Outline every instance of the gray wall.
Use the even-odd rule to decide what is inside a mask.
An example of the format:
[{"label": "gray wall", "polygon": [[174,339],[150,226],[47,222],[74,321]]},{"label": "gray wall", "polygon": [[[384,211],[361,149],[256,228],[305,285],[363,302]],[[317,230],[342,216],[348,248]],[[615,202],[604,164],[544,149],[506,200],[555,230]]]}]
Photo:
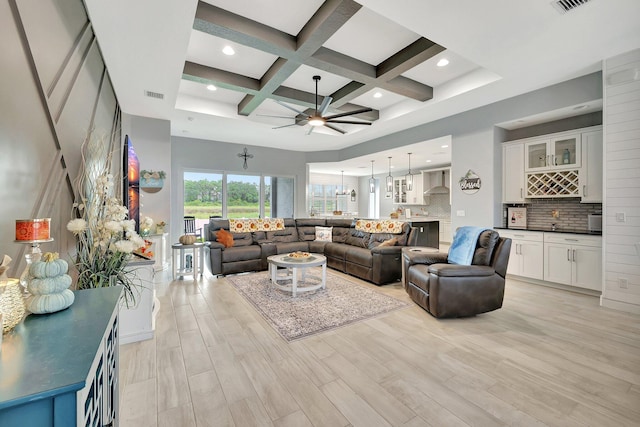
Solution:
[{"label": "gray wall", "polygon": [[[180,137],[171,137],[171,169],[173,178],[171,182],[171,218],[183,218],[183,204],[184,196],[183,171],[221,172],[260,175],[286,176],[294,178],[296,188],[294,204],[296,217],[305,216],[307,211],[305,206],[307,173],[305,153],[264,147],[219,142]],[[175,242],[182,233],[182,221],[171,221],[171,237]],[[254,157],[248,160],[248,168],[243,170],[243,160],[237,156],[246,147]]]},{"label": "gray wall", "polygon": [[[501,195],[502,175],[500,143],[507,139],[506,131],[495,127],[496,124],[595,100],[602,99],[602,88],[601,73],[597,72],[472,110],[411,128],[335,152],[322,152],[308,153],[307,161],[316,162],[342,160],[354,157],[358,157],[384,150],[449,135],[452,137],[452,204],[451,208],[453,229],[462,225],[496,226],[501,224]],[[470,168],[482,178],[482,189],[474,195],[464,194],[457,185],[458,179],[466,173]],[[465,217],[457,216],[458,211],[464,211]]]},{"label": "gray wall", "polygon": [[71,215],[73,199],[73,182],[78,173],[80,162],[80,147],[89,129],[95,128],[97,134],[118,131],[120,111],[90,23],[81,0],[55,0],[31,1],[17,0],[0,2],[0,50],[3,56],[0,66],[0,184],[0,255],[7,254],[14,259],[9,275],[17,277],[25,266],[24,255],[27,245],[13,243],[15,219],[52,217],[51,234],[56,241],[42,245],[42,251],[57,251],[67,260],[74,246],[73,236],[65,229]]},{"label": "gray wall", "polygon": [[165,183],[162,189],[154,194],[140,190],[140,220],[147,216],[153,219],[155,223],[163,221],[169,224],[171,217],[171,187],[170,183],[173,176],[171,172],[171,148],[170,125],[169,120],[163,120],[123,114],[122,123],[122,135],[129,135],[130,139],[133,144],[140,163],[140,170],[164,171],[166,175]]}]

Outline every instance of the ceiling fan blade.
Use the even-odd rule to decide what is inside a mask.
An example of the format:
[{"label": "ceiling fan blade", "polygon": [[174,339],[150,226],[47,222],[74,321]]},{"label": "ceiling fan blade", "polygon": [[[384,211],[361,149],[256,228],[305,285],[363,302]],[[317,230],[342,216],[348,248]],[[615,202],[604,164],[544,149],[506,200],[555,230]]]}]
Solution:
[{"label": "ceiling fan blade", "polygon": [[365,125],[372,125],[372,123],[370,122],[357,121],[341,120],[327,120],[327,123],[339,123],[346,124]]},{"label": "ceiling fan blade", "polygon": [[288,116],[272,115],[256,114],[257,117],[264,117],[279,118],[294,119],[294,117]]},{"label": "ceiling fan blade", "polygon": [[330,104],[332,101],[332,97],[328,96],[324,98],[322,103],[319,109],[319,114],[320,116],[324,116],[324,115],[328,109]]},{"label": "ceiling fan blade", "polygon": [[288,127],[295,126],[298,124],[294,123],[293,124],[285,125],[271,128],[274,129],[278,129]]},{"label": "ceiling fan blade", "polygon": [[329,116],[325,117],[326,120],[353,115],[373,111],[373,109],[371,108],[363,108],[361,109],[343,113],[336,114]]},{"label": "ceiling fan blade", "polygon": [[303,111],[299,110],[296,109],[280,101],[276,100],[274,100],[275,102],[284,107],[292,111],[298,113],[296,114],[306,115]]},{"label": "ceiling fan blade", "polygon": [[306,135],[310,135],[313,131],[315,127],[313,126],[309,126],[309,130],[307,131]]},{"label": "ceiling fan blade", "polygon": [[329,128],[333,130],[342,134],[346,134],[346,131],[343,130],[337,127],[330,125],[332,124],[325,123],[324,126]]}]

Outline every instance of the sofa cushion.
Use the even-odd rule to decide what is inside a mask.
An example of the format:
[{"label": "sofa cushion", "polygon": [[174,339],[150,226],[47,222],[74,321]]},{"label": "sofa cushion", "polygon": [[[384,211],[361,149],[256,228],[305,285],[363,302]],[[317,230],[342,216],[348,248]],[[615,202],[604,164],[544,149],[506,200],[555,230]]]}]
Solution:
[{"label": "sofa cushion", "polygon": [[473,256],[472,265],[490,265],[492,255],[497,243],[499,239],[499,234],[494,230],[485,230],[479,235],[475,251]]},{"label": "sofa cushion", "polygon": [[335,258],[345,260],[345,255],[349,250],[353,249],[348,245],[330,242],[325,244],[324,249],[324,255],[329,258]]},{"label": "sofa cushion", "polygon": [[349,235],[353,225],[354,225],[354,220],[350,219],[346,219],[328,218],[326,221],[326,226],[333,227],[332,238],[333,242],[341,243],[345,243],[346,239]]},{"label": "sofa cushion", "polygon": [[351,229],[345,240],[346,244],[357,247],[368,248],[370,237],[370,233],[365,232],[356,230],[355,229]]},{"label": "sofa cushion", "polygon": [[229,231],[223,229],[219,229],[216,236],[216,241],[223,244],[226,248],[230,248],[234,245],[234,241],[233,236]]},{"label": "sofa cushion", "polygon": [[275,244],[278,254],[282,254],[299,251],[304,252],[308,251],[308,242],[293,241],[295,242],[280,242]]},{"label": "sofa cushion", "polygon": [[261,249],[259,245],[249,245],[251,246],[234,247],[228,248],[222,251],[222,262],[224,263],[261,259]]},{"label": "sofa cushion", "polygon": [[271,231],[267,232],[267,240],[274,242],[295,242],[299,241],[297,231],[295,227],[296,226],[287,227],[283,230]]},{"label": "sofa cushion", "polygon": [[234,247],[247,246],[253,245],[253,240],[252,233],[248,232],[244,233],[232,233],[233,235],[234,243]]},{"label": "sofa cushion", "polygon": [[328,227],[316,226],[315,229],[315,241],[331,242],[332,240],[332,233],[333,227]]},{"label": "sofa cushion", "polygon": [[345,254],[345,260],[349,263],[356,264],[367,267],[371,267],[373,258],[372,254],[370,250],[365,248],[354,248],[349,249]]},{"label": "sofa cushion", "polygon": [[388,246],[394,246],[397,244],[398,240],[397,236],[389,239],[384,241],[377,246],[383,247]]}]

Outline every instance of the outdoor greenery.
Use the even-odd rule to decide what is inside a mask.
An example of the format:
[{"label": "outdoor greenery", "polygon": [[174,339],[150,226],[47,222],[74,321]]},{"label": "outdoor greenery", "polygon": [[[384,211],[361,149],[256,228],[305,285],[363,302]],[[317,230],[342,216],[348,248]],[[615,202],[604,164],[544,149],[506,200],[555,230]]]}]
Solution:
[{"label": "outdoor greenery", "polygon": [[[201,219],[207,219],[213,215],[222,215],[222,180],[211,181],[207,180],[192,181],[184,180],[184,215],[191,215]],[[259,185],[251,183],[232,181],[227,183],[227,218],[257,218],[260,212],[259,199]],[[267,185],[265,191],[265,211],[270,211],[271,187]]]}]

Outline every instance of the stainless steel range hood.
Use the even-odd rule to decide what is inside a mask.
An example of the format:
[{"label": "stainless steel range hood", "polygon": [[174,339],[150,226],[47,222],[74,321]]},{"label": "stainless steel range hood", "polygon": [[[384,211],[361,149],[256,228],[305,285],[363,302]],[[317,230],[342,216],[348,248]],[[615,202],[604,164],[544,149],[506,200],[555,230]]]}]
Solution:
[{"label": "stainless steel range hood", "polygon": [[449,194],[449,189],[450,188],[446,187],[445,178],[445,173],[444,169],[441,173],[441,185],[433,187],[430,189],[424,192],[425,197],[426,196],[442,194]]}]

